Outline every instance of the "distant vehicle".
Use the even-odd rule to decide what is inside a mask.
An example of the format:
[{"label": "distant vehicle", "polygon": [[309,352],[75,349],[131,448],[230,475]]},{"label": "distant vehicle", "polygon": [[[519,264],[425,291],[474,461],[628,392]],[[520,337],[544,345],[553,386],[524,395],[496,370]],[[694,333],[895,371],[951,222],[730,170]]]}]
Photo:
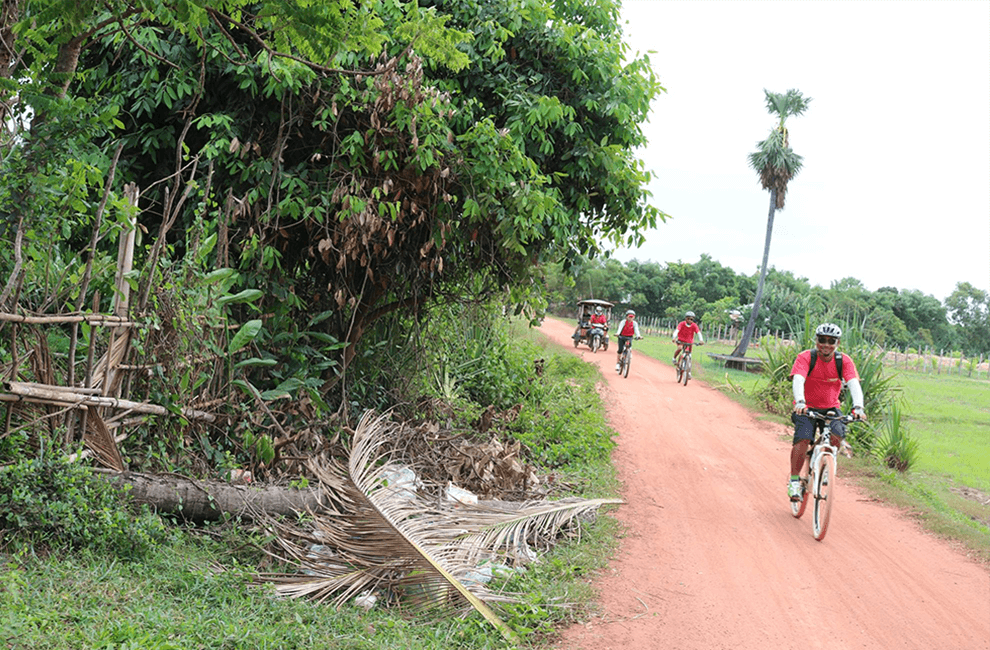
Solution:
[{"label": "distant vehicle", "polygon": [[[575,349],[582,343],[587,344],[594,354],[600,348],[607,351],[609,343],[607,322],[611,320],[611,308],[615,305],[607,301],[595,299],[588,299],[577,302],[577,326],[572,337]],[[591,318],[599,307],[606,318],[606,325],[591,324]]]}]

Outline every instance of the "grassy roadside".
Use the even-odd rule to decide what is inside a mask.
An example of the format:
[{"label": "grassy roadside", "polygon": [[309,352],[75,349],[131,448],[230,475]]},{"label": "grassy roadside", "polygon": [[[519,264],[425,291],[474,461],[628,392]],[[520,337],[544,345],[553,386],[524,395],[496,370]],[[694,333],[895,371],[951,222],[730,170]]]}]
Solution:
[{"label": "grassy roadside", "polygon": [[[916,520],[928,531],[962,547],[967,555],[990,566],[990,471],[986,462],[990,455],[990,413],[987,382],[960,377],[940,377],[895,371],[898,384],[903,387],[904,405],[909,435],[919,442],[920,452],[916,467],[904,474],[884,468],[868,457],[843,458],[843,472],[855,478],[870,496],[900,509]],[[733,345],[715,343],[694,347],[692,375],[769,420],[790,424],[786,418],[768,413],[752,395],[752,389],[761,381],[760,374],[726,369],[719,362],[708,357],[707,353],[730,354]],[[667,337],[651,337],[636,343],[637,351],[671,365],[674,346]],[[758,350],[751,350],[749,356],[759,356]]]},{"label": "grassy roadside", "polygon": [[[431,619],[378,608],[367,611],[351,605],[337,610],[313,602],[275,598],[269,587],[250,585],[255,572],[279,570],[260,549],[267,542],[264,534],[237,520],[200,527],[168,526],[166,535],[149,554],[129,560],[86,550],[48,552],[36,547],[10,544],[5,531],[0,530],[0,647],[16,649],[60,649],[64,648],[165,650],[206,649],[259,650],[393,650],[500,649],[514,647],[478,615]],[[518,328],[518,352],[527,368],[541,358],[545,388],[538,404],[524,407],[519,418],[527,432],[579,447],[591,457],[556,469],[554,478],[562,493],[576,493],[588,497],[617,497],[618,485],[610,457],[613,441],[597,386],[601,378],[597,368],[552,345],[537,333]],[[582,525],[578,542],[559,545],[503,584],[505,591],[522,595],[519,603],[495,607],[503,619],[522,639],[522,647],[544,646],[557,628],[584,617],[595,596],[589,577],[611,559],[621,535],[616,519],[604,515]]]}]

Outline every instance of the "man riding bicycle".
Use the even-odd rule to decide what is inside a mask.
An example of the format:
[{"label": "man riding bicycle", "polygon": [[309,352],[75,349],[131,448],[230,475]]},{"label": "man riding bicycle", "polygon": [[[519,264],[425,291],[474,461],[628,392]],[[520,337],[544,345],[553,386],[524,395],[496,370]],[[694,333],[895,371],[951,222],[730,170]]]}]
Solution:
[{"label": "man riding bicycle", "polygon": [[622,354],[627,345],[631,345],[632,338],[641,339],[638,324],[635,320],[635,311],[630,309],[626,313],[626,319],[620,326],[618,334],[618,341],[616,371],[620,371]]},{"label": "man riding bicycle", "polygon": [[685,315],[685,319],[678,324],[675,330],[675,336],[672,341],[678,345],[673,357],[673,361],[675,365],[682,350],[690,351],[696,334],[700,345],[705,343],[701,331],[700,327],[695,321],[695,315],[693,311],[687,311]]},{"label": "man riding bicycle", "polygon": [[[844,383],[848,387],[853,401],[853,418],[859,420],[865,420],[863,392],[859,380],[855,365],[851,358],[836,351],[842,331],[836,324],[822,323],[816,330],[816,350],[805,350],[798,355],[791,369],[792,389],[794,404],[791,418],[795,426],[790,457],[790,479],[788,485],[788,495],[791,501],[799,501],[801,497],[800,473],[804,464],[810,442],[814,439],[815,423],[807,414],[809,408],[818,411],[834,410],[839,411],[841,391]],[[833,445],[839,448],[845,437],[845,424],[836,420],[829,428]]]}]

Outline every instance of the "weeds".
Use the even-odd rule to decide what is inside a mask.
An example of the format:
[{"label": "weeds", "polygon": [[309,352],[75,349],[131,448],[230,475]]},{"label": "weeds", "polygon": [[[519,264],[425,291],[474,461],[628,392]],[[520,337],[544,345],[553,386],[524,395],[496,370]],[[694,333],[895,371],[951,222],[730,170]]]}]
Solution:
[{"label": "weeds", "polygon": [[909,438],[902,424],[900,407],[894,405],[886,412],[882,427],[882,433],[877,439],[872,451],[875,457],[885,466],[903,473],[914,465],[919,453],[919,445],[917,441]]}]

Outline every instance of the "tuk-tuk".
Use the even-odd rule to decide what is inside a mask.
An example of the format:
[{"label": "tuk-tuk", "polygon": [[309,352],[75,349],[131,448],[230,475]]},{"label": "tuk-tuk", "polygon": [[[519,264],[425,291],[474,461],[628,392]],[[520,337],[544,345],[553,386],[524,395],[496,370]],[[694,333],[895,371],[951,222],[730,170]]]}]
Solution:
[{"label": "tuk-tuk", "polygon": [[[596,299],[587,299],[577,302],[577,327],[572,337],[575,348],[582,343],[587,344],[596,353],[599,347],[607,351],[609,343],[608,332],[608,323],[611,319],[611,310],[613,303]],[[605,316],[605,324],[592,323],[592,316],[599,313]]]}]

